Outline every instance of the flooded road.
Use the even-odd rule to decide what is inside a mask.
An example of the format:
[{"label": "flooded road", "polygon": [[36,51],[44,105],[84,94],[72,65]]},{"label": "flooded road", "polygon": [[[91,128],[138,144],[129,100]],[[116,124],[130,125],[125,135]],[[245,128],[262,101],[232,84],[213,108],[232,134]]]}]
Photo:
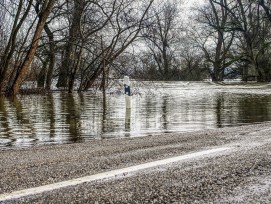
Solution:
[{"label": "flooded road", "polygon": [[82,142],[95,139],[101,139],[144,136],[158,134],[168,132],[182,132],[198,130],[219,128],[229,126],[237,126],[245,124],[258,123],[267,121],[271,121],[271,87],[264,85],[260,86],[246,85],[232,85],[224,86],[201,82],[197,83],[176,82],[162,83],[157,82],[143,85],[137,83],[132,84],[132,90],[134,94],[132,98],[132,110],[126,110],[125,105],[125,100],[121,86],[108,91],[105,105],[101,93],[90,93],[90,92],[79,94],[75,93],[71,94],[57,92],[43,96],[39,95],[19,96],[13,100],[6,98],[0,98],[0,148],[19,147],[23,147],[37,145]]}]

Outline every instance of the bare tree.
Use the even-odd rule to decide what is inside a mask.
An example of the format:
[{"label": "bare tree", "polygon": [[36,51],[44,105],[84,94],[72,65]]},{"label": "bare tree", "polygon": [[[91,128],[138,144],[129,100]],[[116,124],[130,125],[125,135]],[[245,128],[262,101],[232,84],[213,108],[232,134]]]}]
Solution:
[{"label": "bare tree", "polygon": [[181,55],[181,80],[190,81],[200,81],[204,79],[208,78],[209,74],[210,71],[208,67],[206,68],[205,62],[204,57],[205,59],[205,55],[202,53],[202,49],[198,47],[198,45],[194,43],[193,37],[191,36],[184,36],[184,39],[182,40],[180,57]]},{"label": "bare tree", "polygon": [[[96,43],[95,51],[91,52],[92,54],[92,61],[85,66],[82,71],[82,75],[79,91],[86,91],[93,85],[95,81],[101,74],[106,73],[109,75],[109,68],[112,67],[114,61],[138,39],[140,32],[143,28],[146,17],[147,12],[150,8],[154,0],[147,0],[146,5],[142,5],[140,7],[134,5],[139,3],[135,1],[117,1],[116,4],[114,14],[110,19],[110,23],[100,32],[95,35],[95,39],[99,39],[98,36],[100,36],[100,40]],[[108,35],[105,33],[111,33]],[[105,68],[107,70],[104,72]]]},{"label": "bare tree", "polygon": [[[4,23],[0,22],[0,26],[6,25],[6,31],[0,33],[1,36],[8,37],[8,42],[1,44],[0,88],[8,95],[17,95],[24,80],[38,80],[38,87],[49,89],[56,75],[58,79],[57,87],[65,87],[70,93],[73,89],[75,82],[80,81],[80,86],[79,91],[88,90],[99,77],[103,77],[102,84],[109,75],[119,72],[114,61],[132,45],[137,40],[146,20],[147,12],[150,8],[154,0],[130,0],[126,1],[120,0],[81,0],[77,1],[73,0],[30,0],[17,2],[13,1],[6,1],[0,2],[0,18],[5,19],[5,12],[8,13],[9,19]],[[6,22],[13,23],[10,27]],[[11,4],[14,8],[8,8]]]},{"label": "bare tree", "polygon": [[[33,1],[34,0],[30,0],[25,2],[24,0],[19,0],[18,5],[15,11],[16,11],[14,18],[12,19],[13,23],[10,34],[9,35],[8,42],[5,47],[4,50],[2,57],[1,55],[0,74],[0,93],[5,87],[4,83],[7,81],[7,77],[8,69],[15,51],[16,47],[17,40],[17,36],[20,30],[30,11]],[[1,4],[1,9],[6,9],[5,6],[9,6]],[[24,6],[26,6],[26,9],[24,9]]]},{"label": "bare tree", "polygon": [[65,52],[64,57],[62,62],[62,66],[60,70],[58,82],[57,86],[60,87],[67,87],[69,78],[70,78],[70,84],[71,88],[74,81],[74,77],[80,63],[82,48],[81,44],[82,42],[82,33],[83,23],[85,8],[87,4],[88,3],[84,0],[74,0],[73,3],[74,4],[70,28],[69,29],[69,35],[67,39],[64,52]]},{"label": "bare tree", "polygon": [[[66,14],[67,10],[62,9],[67,6],[67,1],[56,1],[55,7],[53,9],[51,13],[44,26],[44,30],[46,34],[47,38],[44,36],[41,37],[42,43],[39,48],[37,52],[41,50],[41,54],[37,54],[42,62],[43,65],[41,70],[39,72],[37,81],[38,87],[43,88],[45,87],[46,90],[50,90],[52,83],[54,70],[55,70],[56,59],[57,49],[57,43],[58,43],[56,39],[57,32],[63,31],[63,24],[60,28],[60,26],[54,27],[56,26],[53,26],[58,24],[55,22],[60,22],[64,19],[63,18],[65,12]],[[35,7],[35,10],[37,14],[40,12],[39,7],[39,3],[37,3]]]},{"label": "bare tree", "polygon": [[227,27],[231,19],[230,18],[229,11],[225,8],[228,4],[228,0],[220,0],[218,6],[213,0],[209,0],[207,5],[203,8],[198,9],[199,14],[197,20],[201,24],[202,24],[200,32],[194,32],[195,37],[194,40],[202,50],[207,61],[212,66],[209,66],[209,72],[213,81],[222,81],[224,78],[226,68],[239,59],[238,57],[233,57],[231,50],[235,35],[234,31],[227,29]]},{"label": "bare tree", "polygon": [[266,62],[267,59],[263,60],[264,53],[269,46],[268,39],[269,34],[270,36],[270,31],[268,28],[265,16],[263,15],[263,11],[260,7],[260,5],[266,6],[265,2],[260,1],[258,4],[256,1],[246,0],[242,0],[232,1],[227,5],[223,5],[219,0],[214,0],[213,2],[218,5],[222,6],[228,11],[231,18],[231,22],[228,28],[235,31],[238,36],[239,43],[236,43],[242,51],[242,59],[245,63],[243,67],[243,80],[247,80],[247,79],[251,73],[256,77],[258,81],[265,81],[269,80],[270,76],[270,69],[267,69]]},{"label": "bare tree", "polygon": [[55,2],[55,0],[46,0],[41,3],[40,1],[40,8],[39,19],[35,29],[34,35],[32,39],[32,42],[24,60],[15,77],[15,79],[11,87],[7,92],[8,95],[16,95],[19,91],[19,89],[24,79],[28,72],[30,65],[34,58],[37,49],[41,34],[47,19],[50,14]]},{"label": "bare tree", "polygon": [[271,1],[267,2],[264,0],[258,0],[259,5],[264,9],[266,15],[270,22],[271,20],[271,8],[270,10],[271,7],[270,2]]},{"label": "bare tree", "polygon": [[147,13],[149,18],[146,27],[143,32],[146,44],[152,55],[155,61],[159,71],[161,78],[167,80],[171,79],[176,73],[173,72],[173,70],[178,68],[179,64],[177,62],[176,52],[178,47],[177,44],[179,41],[179,35],[181,31],[181,24],[178,20],[179,16],[179,12],[178,5],[176,1],[160,1],[155,3],[157,4]]}]

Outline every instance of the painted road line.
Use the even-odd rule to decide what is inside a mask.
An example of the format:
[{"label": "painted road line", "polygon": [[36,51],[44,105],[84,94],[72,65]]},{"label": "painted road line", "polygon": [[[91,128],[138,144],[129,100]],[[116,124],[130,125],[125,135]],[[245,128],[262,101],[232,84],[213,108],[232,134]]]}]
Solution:
[{"label": "painted road line", "polygon": [[66,181],[56,183],[27,189],[23,190],[15,191],[11,193],[1,194],[0,197],[0,202],[18,199],[24,197],[38,194],[63,188],[78,185],[84,183],[98,181],[102,181],[102,180],[114,178],[120,176],[126,176],[130,173],[132,173],[146,169],[152,168],[172,163],[195,158],[216,153],[217,153],[231,149],[232,148],[225,147],[223,148],[219,148],[208,150],[198,152],[179,156],[171,158],[156,161],[142,164],[120,169],[89,176],[78,178]]}]

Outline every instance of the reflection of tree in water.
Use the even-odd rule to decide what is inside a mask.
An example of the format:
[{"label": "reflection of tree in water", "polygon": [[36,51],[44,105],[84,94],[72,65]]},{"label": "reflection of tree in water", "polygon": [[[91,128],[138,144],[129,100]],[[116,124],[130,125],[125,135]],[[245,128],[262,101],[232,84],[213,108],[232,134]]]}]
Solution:
[{"label": "reflection of tree in water", "polygon": [[154,122],[155,117],[157,113],[156,110],[157,100],[153,100],[153,96],[147,96],[146,99],[145,108],[145,112],[146,128],[151,128]]},{"label": "reflection of tree in water", "polygon": [[130,133],[131,129],[131,108],[126,108],[125,115],[125,135],[123,136],[128,137],[132,136],[131,135]]},{"label": "reflection of tree in water", "polygon": [[73,94],[63,94],[62,97],[63,97],[62,100],[64,103],[63,108],[64,106],[64,112],[66,112],[67,113],[66,118],[66,122],[69,126],[69,130],[70,136],[69,141],[75,142],[79,142],[83,140],[82,139],[80,136],[80,104],[76,103],[75,97],[79,99],[77,95]]},{"label": "reflection of tree in water", "polygon": [[242,106],[239,105],[239,101],[242,100],[245,95],[241,95],[229,93],[219,93],[216,97],[215,111],[217,120],[216,123],[218,128],[221,128],[227,126],[233,126],[238,124],[243,123],[242,119],[239,114],[242,109],[247,107]]},{"label": "reflection of tree in water", "polygon": [[169,121],[168,120],[169,109],[168,104],[169,106],[168,102],[168,98],[170,97],[166,96],[163,96],[162,99],[162,106],[161,121],[163,130],[167,130],[168,128]]},{"label": "reflection of tree in water", "polygon": [[[4,97],[0,97],[0,117],[1,115],[0,120],[0,129],[1,131],[3,130],[7,130],[9,129],[8,120],[8,116],[6,108],[5,99]],[[0,133],[1,135],[1,132]]]},{"label": "reflection of tree in water", "polygon": [[271,95],[240,93],[222,92],[218,91],[205,94],[196,93],[189,95],[190,91],[186,92],[176,96],[172,94],[156,95],[149,95],[139,100],[133,108],[132,112],[136,117],[132,118],[133,123],[131,123],[131,112],[129,109],[125,110],[120,97],[111,96],[107,95],[107,100],[103,100],[102,94],[83,93],[79,94],[55,93],[44,96],[25,96],[16,98],[13,100],[6,98],[0,98],[0,122],[2,146],[8,146],[3,143],[13,140],[9,145],[22,145],[39,142],[41,144],[49,143],[78,142],[95,138],[110,138],[122,136],[130,136],[132,130],[135,134],[156,131],[164,132],[171,131],[196,130],[214,127],[214,123],[218,127],[233,126],[245,123],[251,123],[267,121],[271,121]]},{"label": "reflection of tree in water", "polygon": [[102,98],[99,98],[101,101],[102,110],[101,115],[101,137],[102,139],[106,139],[105,133],[107,133],[114,130],[114,124],[112,120],[110,120],[109,110],[107,97],[105,93],[104,92]]},{"label": "reflection of tree in water", "polygon": [[99,101],[100,99],[101,112],[99,112],[99,117],[101,117],[101,138],[104,139],[114,137],[113,134],[120,131],[121,128],[123,131],[123,123],[120,128],[119,125],[120,125],[118,122],[114,115],[115,115],[114,111],[116,111],[115,106],[118,104],[114,104],[113,100],[107,95],[103,95],[103,96],[98,98]]},{"label": "reflection of tree in water", "polygon": [[10,103],[14,106],[15,110],[16,118],[19,124],[23,123],[23,121],[22,121],[24,117],[23,118],[22,104],[20,100],[19,101],[17,97],[12,97],[14,98],[10,98]]},{"label": "reflection of tree in water", "polygon": [[[22,110],[28,110],[29,107],[25,107],[27,106],[28,106],[28,103],[22,103],[21,99],[20,99],[16,96],[15,96],[11,98],[10,103],[14,106],[15,110],[16,117],[17,121],[16,121],[18,125],[20,125],[22,129],[27,129],[31,131],[27,133],[33,133],[28,135],[27,137],[32,138],[34,138],[34,134],[32,134],[36,131],[34,131],[32,123],[30,119],[31,115],[31,111],[25,112]],[[37,98],[31,99],[33,98],[28,98],[32,100],[37,100]],[[24,108],[23,105],[25,106]]]},{"label": "reflection of tree in water", "polygon": [[45,103],[45,109],[47,113],[45,117],[46,117],[45,120],[49,120],[50,134],[50,139],[54,138],[55,134],[55,124],[56,122],[55,117],[54,102],[54,98],[52,94],[48,94],[47,97],[47,103]]},{"label": "reflection of tree in water", "polygon": [[271,103],[271,98],[270,96],[262,95],[245,95],[247,96],[241,98],[238,102],[238,107],[240,107],[239,116],[238,114],[239,120],[240,122],[247,123],[253,123],[257,122],[270,121],[271,119],[270,111],[270,107],[266,104]]},{"label": "reflection of tree in water", "polygon": [[266,104],[271,103],[271,97],[269,96],[246,94],[237,94],[221,93],[216,98],[216,104],[215,108],[217,119],[217,127],[220,128],[226,126],[232,126],[245,123],[251,123],[269,121],[271,120],[270,109]]},{"label": "reflection of tree in water", "polygon": [[[0,138],[8,132],[11,128],[9,125],[8,117],[8,113],[6,108],[7,106],[5,102],[6,100],[6,98],[2,97],[0,97]],[[12,144],[12,142],[8,142],[8,143],[4,145],[7,146],[11,146]],[[8,139],[13,139],[9,137],[9,135],[7,135],[8,137]],[[1,143],[0,145],[1,147]]]},{"label": "reflection of tree in water", "polygon": [[103,95],[102,102],[102,133],[108,132],[107,131],[107,106],[106,99],[106,95]]},{"label": "reflection of tree in water", "polygon": [[218,128],[221,128],[222,126],[222,118],[221,118],[223,114],[224,106],[224,98],[222,94],[218,94],[220,95],[216,96],[216,100],[215,111],[217,120],[216,123]]},{"label": "reflection of tree in water", "polygon": [[7,138],[13,140],[9,144],[5,144],[5,146],[12,145],[18,145],[18,141],[23,147],[25,144],[30,145],[34,144],[39,138],[36,137],[37,131],[34,125],[36,121],[40,121],[36,117],[37,115],[32,112],[38,110],[39,110],[39,104],[42,104],[41,97],[37,96],[23,96],[19,97],[15,96],[11,98],[0,98],[0,105],[1,119],[0,126],[1,130],[0,135],[6,135]]}]

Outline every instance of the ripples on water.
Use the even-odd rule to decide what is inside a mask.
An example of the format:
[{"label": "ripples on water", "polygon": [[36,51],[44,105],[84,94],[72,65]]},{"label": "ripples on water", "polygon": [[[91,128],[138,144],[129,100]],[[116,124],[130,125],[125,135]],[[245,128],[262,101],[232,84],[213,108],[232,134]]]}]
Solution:
[{"label": "ripples on water", "polygon": [[[271,120],[271,92],[267,86],[262,87],[256,86],[225,86],[213,85],[209,83],[197,83],[174,82],[170,83],[152,83],[148,86],[136,87],[137,94],[132,97],[132,110],[130,111],[125,109],[125,102],[124,95],[118,94],[107,94],[106,109],[104,107],[102,95],[98,93],[70,94],[57,92],[46,96],[21,96],[11,100],[7,98],[0,98],[0,148],[21,147],[36,145],[81,142],[96,139],[145,136],[167,132],[175,132],[190,131],[262,122]],[[150,88],[150,86],[155,86],[155,88]]]}]

